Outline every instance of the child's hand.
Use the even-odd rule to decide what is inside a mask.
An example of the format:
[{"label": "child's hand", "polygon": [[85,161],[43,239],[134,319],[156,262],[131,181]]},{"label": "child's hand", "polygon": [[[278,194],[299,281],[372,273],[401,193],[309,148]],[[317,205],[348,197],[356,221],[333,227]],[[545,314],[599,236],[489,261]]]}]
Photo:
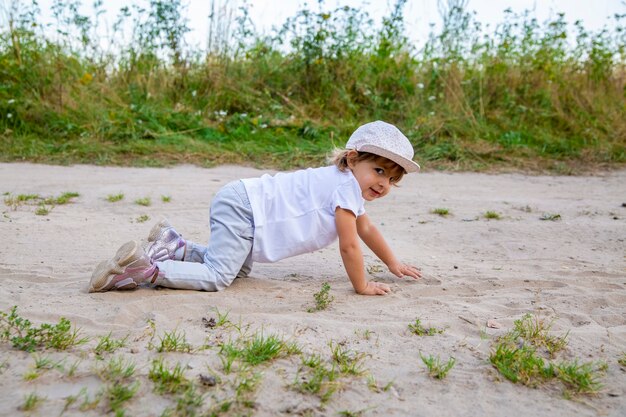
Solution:
[{"label": "child's hand", "polygon": [[390,287],[386,284],[378,282],[369,281],[366,286],[364,290],[359,293],[362,295],[385,295],[391,292]]},{"label": "child's hand", "polygon": [[414,266],[401,263],[396,263],[398,264],[390,265],[389,268],[390,272],[397,276],[397,277],[401,278],[405,276],[409,276],[415,279],[419,279],[421,276],[421,272],[418,268]]}]

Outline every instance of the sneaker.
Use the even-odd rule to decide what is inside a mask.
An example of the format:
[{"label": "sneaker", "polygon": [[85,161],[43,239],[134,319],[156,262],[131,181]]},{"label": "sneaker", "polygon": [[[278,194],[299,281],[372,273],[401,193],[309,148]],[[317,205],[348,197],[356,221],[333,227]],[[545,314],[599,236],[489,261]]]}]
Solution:
[{"label": "sneaker", "polygon": [[147,242],[144,243],[144,249],[149,258],[154,262],[170,260],[182,260],[182,255],[176,256],[176,252],[185,247],[185,241],[179,233],[175,231],[175,230],[167,220],[163,219],[152,227]]},{"label": "sneaker", "polygon": [[154,276],[158,269],[156,265],[147,255],[138,241],[130,241],[120,247],[113,259],[101,262],[96,268],[93,273],[90,281],[89,292],[100,292],[112,290],[130,290],[135,288],[140,284],[147,281]]}]

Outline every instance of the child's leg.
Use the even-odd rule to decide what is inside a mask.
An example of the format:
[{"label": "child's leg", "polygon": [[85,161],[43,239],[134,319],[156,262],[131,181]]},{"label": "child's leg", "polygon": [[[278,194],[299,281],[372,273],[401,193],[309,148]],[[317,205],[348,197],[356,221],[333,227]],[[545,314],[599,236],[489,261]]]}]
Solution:
[{"label": "child's leg", "polygon": [[[252,248],[254,230],[252,212],[243,183],[238,181],[227,185],[220,190],[213,200],[210,217],[211,233],[210,241],[205,253],[200,245],[189,245],[188,252],[185,256],[185,262],[171,261],[158,262],[159,275],[155,282],[159,285],[171,288],[213,291],[221,290],[229,286],[242,269],[247,260],[250,266],[249,258]],[[188,262],[188,254],[193,257],[197,256],[203,251],[203,263]],[[194,254],[194,246],[198,253]]]}]

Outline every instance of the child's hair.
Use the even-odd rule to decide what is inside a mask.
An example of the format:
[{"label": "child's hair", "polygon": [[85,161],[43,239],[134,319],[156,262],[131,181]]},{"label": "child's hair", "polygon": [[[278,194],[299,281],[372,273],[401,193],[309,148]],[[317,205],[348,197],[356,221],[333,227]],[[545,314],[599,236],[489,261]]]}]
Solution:
[{"label": "child's hair", "polygon": [[[358,153],[354,158],[354,162],[369,161],[373,161],[377,162],[388,169],[395,171],[393,177],[393,183],[394,185],[401,180],[405,172],[404,168],[389,159],[372,153],[354,151]],[[331,155],[329,159],[340,171],[345,172],[348,168],[348,154],[354,150],[348,149],[342,149],[336,148]]]}]

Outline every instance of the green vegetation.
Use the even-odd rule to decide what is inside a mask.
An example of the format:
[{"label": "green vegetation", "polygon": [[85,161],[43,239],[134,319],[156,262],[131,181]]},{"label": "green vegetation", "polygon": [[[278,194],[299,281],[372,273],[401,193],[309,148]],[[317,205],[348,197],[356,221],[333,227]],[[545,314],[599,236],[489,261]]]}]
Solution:
[{"label": "green vegetation", "polygon": [[23,411],[34,411],[45,399],[44,397],[40,397],[36,392],[33,392],[26,396],[23,403],[19,408]]},{"label": "green vegetation", "polygon": [[498,212],[494,211],[487,211],[484,213],[484,217],[487,219],[499,220],[501,219],[501,215]]},{"label": "green vegetation", "polygon": [[157,359],[153,360],[151,368],[149,372],[149,379],[153,381],[155,385],[154,390],[159,393],[168,393],[173,394],[183,392],[191,386],[190,381],[185,377],[183,368],[179,362],[172,368],[168,367],[162,357]]},{"label": "green vegetation", "polygon": [[436,208],[432,210],[431,211],[432,214],[436,214],[442,217],[445,217],[449,215],[450,213],[449,209],[445,208]]},{"label": "green vegetation", "polygon": [[148,215],[144,214],[139,216],[134,220],[138,223],[143,223],[151,219],[150,218]]},{"label": "green vegetation", "polygon": [[96,355],[100,356],[104,353],[114,353],[118,349],[126,346],[127,344],[128,334],[122,339],[116,339],[112,338],[112,333],[107,334],[109,335],[99,337],[98,345],[93,349]]},{"label": "green vegetation", "polygon": [[123,193],[120,193],[116,194],[112,194],[107,196],[106,199],[109,202],[116,202],[120,201],[124,198],[124,194]]},{"label": "green vegetation", "polygon": [[313,294],[315,302],[315,306],[306,311],[311,312],[319,311],[327,309],[332,301],[334,301],[334,296],[330,295],[331,286],[327,283],[323,283],[321,288],[319,292]]},{"label": "green vegetation", "polygon": [[527,313],[521,319],[514,321],[514,328],[503,336],[498,338],[492,349],[490,360],[493,366],[507,379],[515,383],[520,383],[527,386],[536,387],[552,380],[559,380],[564,386],[564,396],[568,398],[581,394],[591,395],[595,394],[601,389],[602,385],[599,380],[606,371],[607,365],[600,362],[596,363],[590,362],[579,364],[577,360],[570,361],[550,362],[557,354],[565,349],[567,345],[567,334],[563,336],[553,336],[549,334],[551,325]]},{"label": "green vegetation", "polygon": [[544,213],[540,218],[540,220],[555,221],[562,219],[560,214]]},{"label": "green vegetation", "polygon": [[438,379],[444,379],[455,364],[456,361],[454,357],[449,358],[448,362],[442,362],[439,356],[430,355],[427,357],[421,354],[420,351],[420,356],[423,362],[426,366],[428,370],[431,377]]},{"label": "green vegetation", "polygon": [[38,348],[50,348],[60,350],[64,350],[87,342],[88,338],[79,338],[79,330],[72,327],[70,321],[62,317],[57,325],[45,323],[38,327],[33,325],[29,320],[21,317],[17,314],[17,306],[13,306],[10,313],[0,312],[0,341],[7,341],[11,343],[14,348],[31,352],[35,351]]},{"label": "green vegetation", "polygon": [[143,206],[150,206],[151,204],[151,199],[148,197],[143,197],[145,198],[140,198],[135,200],[135,204]]},{"label": "green vegetation", "polygon": [[414,334],[420,336],[432,336],[443,333],[445,329],[439,329],[434,327],[430,327],[426,328],[421,323],[421,319],[417,318],[414,323],[410,323],[408,326],[409,330]]},{"label": "green vegetation", "polygon": [[17,210],[17,208],[23,205],[37,205],[35,212],[36,215],[47,216],[55,206],[68,204],[72,199],[80,196],[79,193],[73,192],[66,192],[57,197],[45,197],[45,198],[35,194],[20,194],[13,196],[9,193],[5,193],[4,203],[13,210]]},{"label": "green vegetation", "polygon": [[147,165],[245,163],[285,168],[324,164],[325,155],[336,144],[342,144],[358,125],[378,118],[397,124],[414,144],[418,160],[427,168],[469,169],[508,168],[572,173],[624,164],[626,158],[624,104],[625,42],[624,15],[615,15],[612,26],[592,32],[579,23],[569,32],[563,14],[541,24],[528,13],[516,14],[509,11],[491,35],[459,1],[442,6],[443,26],[439,32],[431,32],[424,46],[413,45],[405,36],[404,0],[395,1],[389,14],[377,22],[358,7],[332,7],[323,0],[300,10],[269,35],[256,33],[245,1],[242,8],[232,5],[211,15],[209,40],[207,47],[190,49],[184,39],[188,31],[184,1],[150,1],[145,5],[124,6],[108,31],[110,44],[104,46],[96,31],[103,26],[103,1],[94,2],[90,15],[82,15],[81,1],[55,1],[53,33],[46,33],[36,1],[10,2],[6,9],[7,23],[0,32],[0,63],[3,81],[0,91],[0,137],[3,144],[2,161]]}]

